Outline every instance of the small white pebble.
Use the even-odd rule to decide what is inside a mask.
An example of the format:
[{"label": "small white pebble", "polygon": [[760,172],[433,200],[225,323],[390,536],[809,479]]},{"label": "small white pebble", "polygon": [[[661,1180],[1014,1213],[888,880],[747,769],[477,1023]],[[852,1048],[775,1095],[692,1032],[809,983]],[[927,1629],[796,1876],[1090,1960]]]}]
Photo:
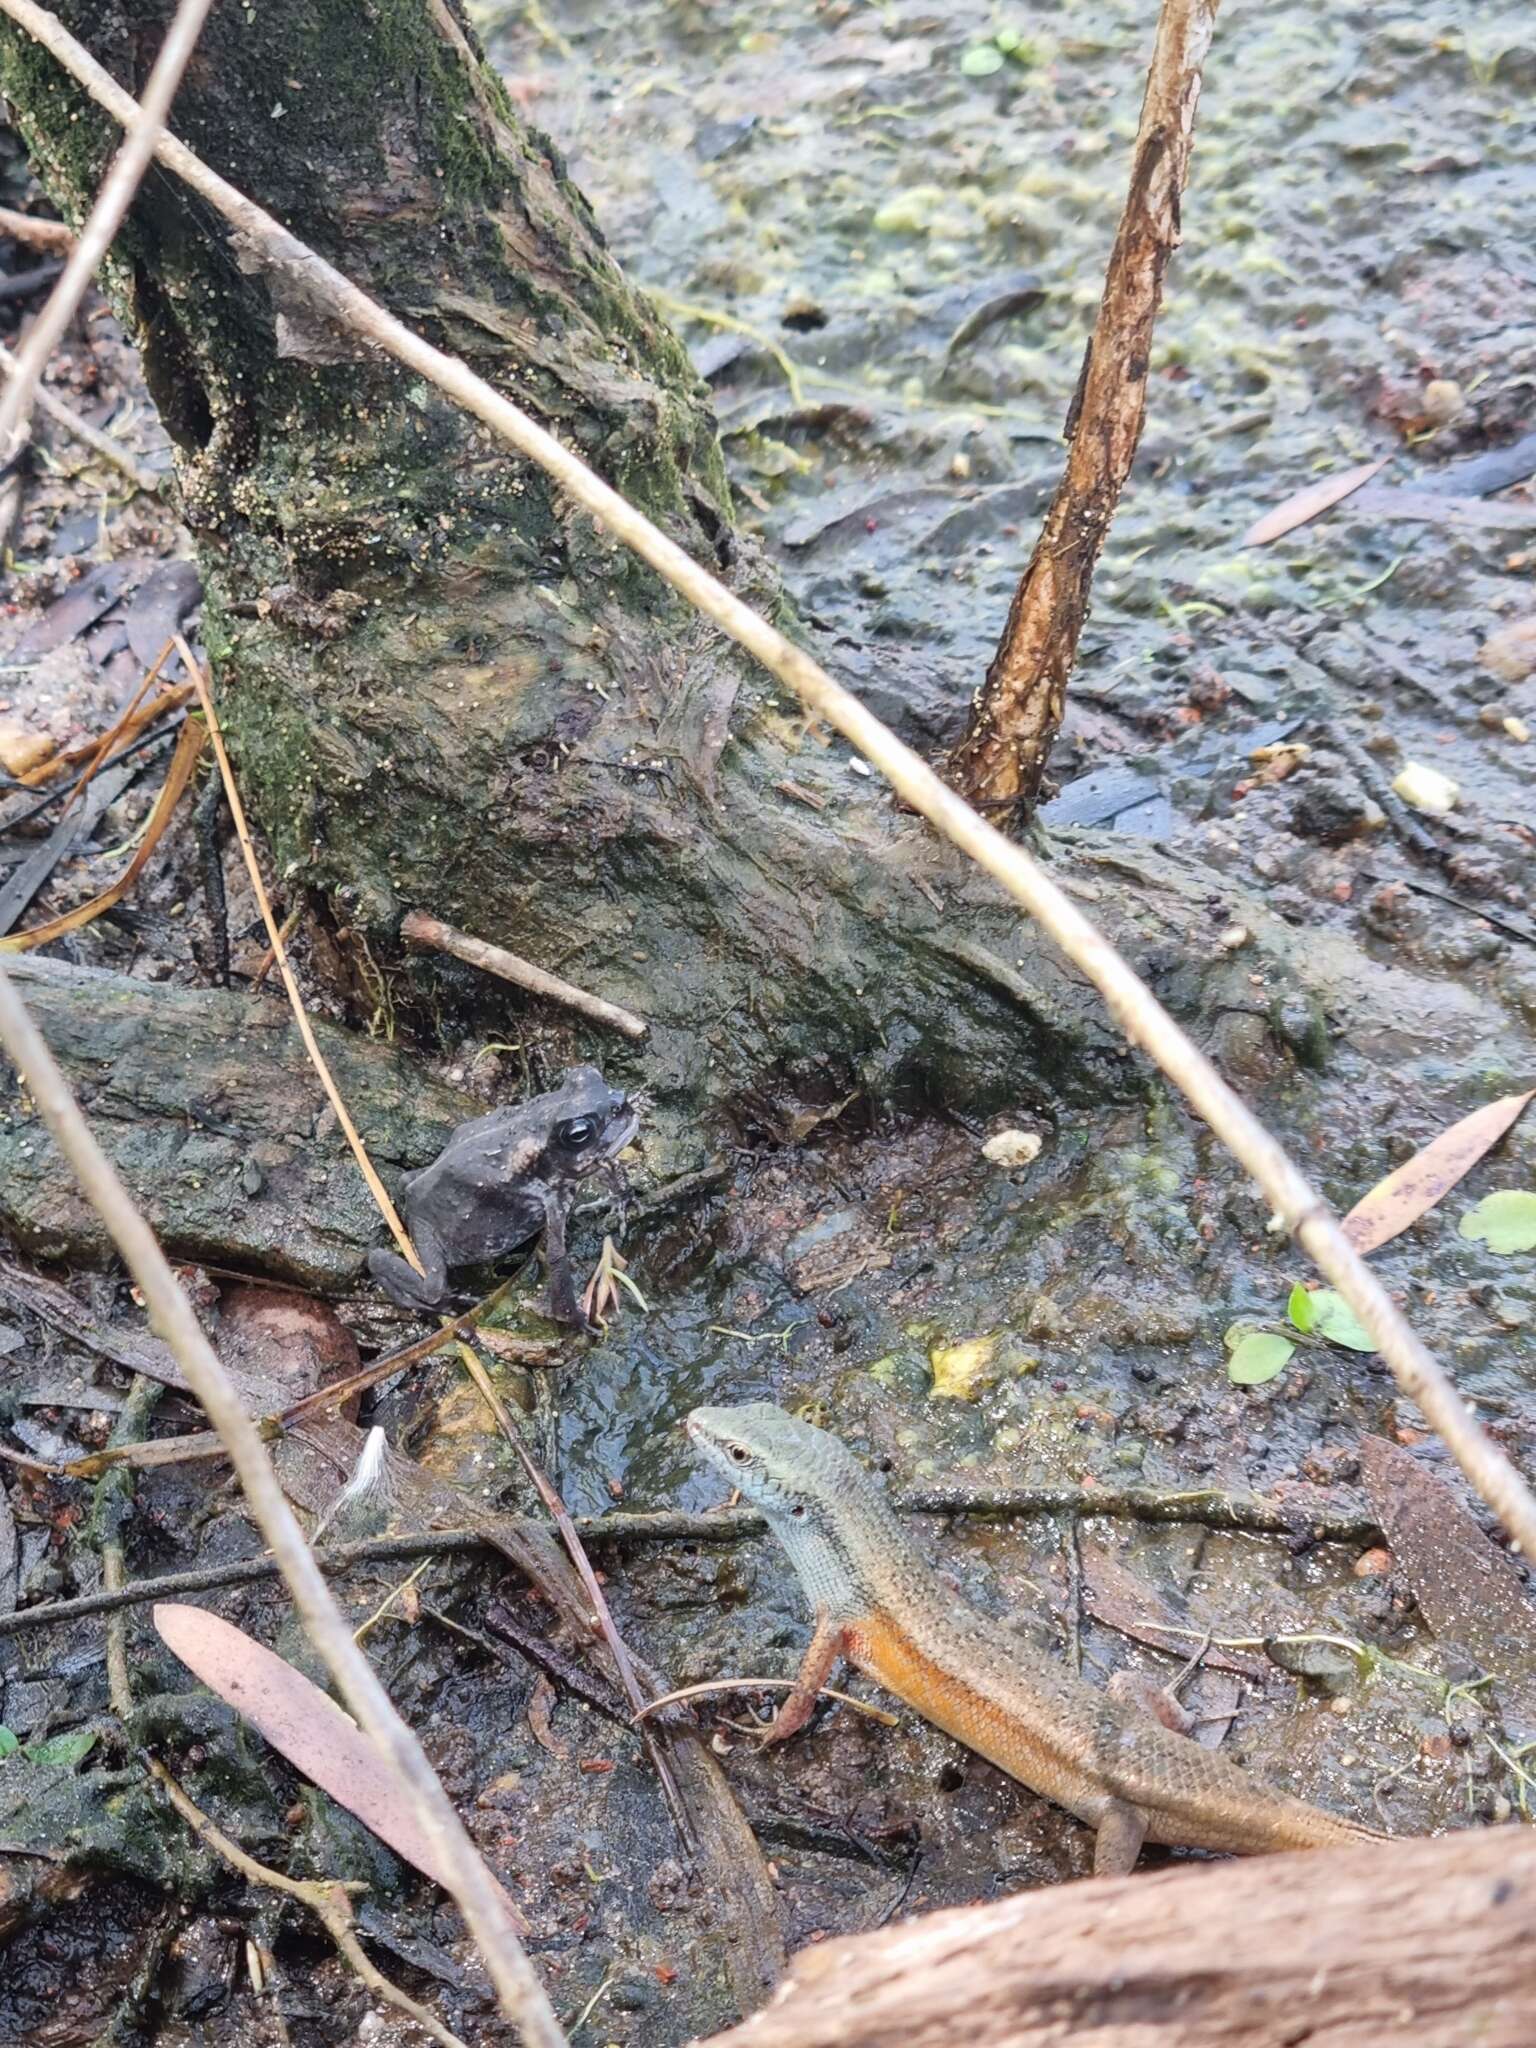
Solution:
[{"label": "small white pebble", "polygon": [[1502,729],[1513,740],[1519,744],[1527,744],[1530,738],[1530,730],[1525,721],[1513,714],[1502,718]]},{"label": "small white pebble", "polygon": [[1457,805],[1460,795],[1459,785],[1440,771],[1420,763],[1408,762],[1391,784],[1395,794],[1413,809],[1434,816],[1447,816]]},{"label": "small white pebble", "polygon": [[861,757],[855,756],[849,759],[847,766],[851,772],[864,777],[870,776],[873,772],[870,764]]},{"label": "small white pebble", "polygon": [[1235,951],[1250,943],[1252,935],[1248,928],[1240,924],[1234,924],[1225,929],[1219,936],[1218,943],[1224,951]]},{"label": "small white pebble", "polygon": [[1015,1128],[1008,1128],[993,1134],[982,1146],[983,1156],[990,1162],[1009,1168],[1026,1165],[1038,1157],[1042,1147],[1042,1139],[1038,1134]]}]

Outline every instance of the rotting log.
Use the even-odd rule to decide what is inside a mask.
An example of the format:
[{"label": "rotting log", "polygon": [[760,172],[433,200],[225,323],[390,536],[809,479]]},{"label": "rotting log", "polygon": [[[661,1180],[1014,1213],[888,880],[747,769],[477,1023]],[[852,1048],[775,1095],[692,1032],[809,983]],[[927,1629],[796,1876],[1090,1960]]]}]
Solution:
[{"label": "rotting log", "polygon": [[[334,1288],[358,1277],[368,1247],[381,1241],[382,1225],[280,994],[256,1000],[243,992],[181,989],[23,956],[7,966],[90,1116],[93,1129],[173,1256],[253,1267],[306,1286]],[[484,1106],[421,1073],[419,1063],[378,1042],[315,1025],[374,1161],[390,1182],[433,1159],[453,1125]],[[105,1262],[112,1250],[95,1212],[61,1162],[14,1069],[0,1056],[0,1222],[20,1246],[39,1257]]]},{"label": "rotting log", "polygon": [[945,1911],[801,1951],[770,2007],[703,2048],[1002,2048],[1338,2048],[1524,2048],[1536,2037],[1536,1966],[1528,1933],[1536,1906],[1536,1831],[1508,1828],[1341,1851],[1306,1852],[1067,1884],[990,1904]]}]

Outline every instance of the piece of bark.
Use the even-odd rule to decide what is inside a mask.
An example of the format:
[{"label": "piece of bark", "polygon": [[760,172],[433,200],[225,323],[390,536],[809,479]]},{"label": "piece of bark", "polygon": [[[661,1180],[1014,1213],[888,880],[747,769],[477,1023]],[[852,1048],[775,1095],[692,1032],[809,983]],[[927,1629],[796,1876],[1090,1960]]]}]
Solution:
[{"label": "piece of bark", "polygon": [[989,1904],[936,1913],[874,1933],[803,1950],[773,2005],[755,2019],[711,2040],[705,2048],[1015,2048],[1347,2048],[1522,2048],[1536,2037],[1536,1974],[1527,1937],[1536,1896],[1536,1832],[1513,1827],[1336,1851],[1310,1851],[1060,1885]]},{"label": "piece of bark", "polygon": [[[359,1277],[367,1250],[383,1234],[374,1205],[335,1123],[285,1004],[239,991],[180,989],[19,955],[8,966],[107,1151],[172,1256],[261,1271],[310,1288],[335,1290]],[[419,1065],[380,1044],[316,1023],[316,1032],[375,1162],[387,1181],[434,1159],[452,1127],[484,1107],[433,1080]],[[41,1257],[104,1265],[112,1253],[96,1214],[60,1163],[40,1120],[7,1063],[0,1059],[0,1221],[24,1249]]]}]

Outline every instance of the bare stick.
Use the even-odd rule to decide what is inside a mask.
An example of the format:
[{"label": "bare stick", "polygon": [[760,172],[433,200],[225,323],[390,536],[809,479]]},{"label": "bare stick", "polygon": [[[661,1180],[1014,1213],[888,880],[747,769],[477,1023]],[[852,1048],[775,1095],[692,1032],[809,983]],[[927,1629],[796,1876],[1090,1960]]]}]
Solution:
[{"label": "bare stick", "polygon": [[0,207],[0,232],[24,244],[55,254],[66,254],[74,245],[74,235],[65,223]]},{"label": "bare stick", "polygon": [[[636,1724],[672,1705],[715,1694],[741,1691],[793,1691],[798,1683],[797,1679],[733,1677],[691,1684],[668,1692],[646,1702],[631,1717]],[[838,1689],[824,1686],[817,1689],[816,1697],[837,1701],[889,1728],[899,1726],[898,1717]]]},{"label": "bare stick", "polygon": [[[1348,1544],[1379,1543],[1384,1532],[1369,1514],[1313,1513],[1259,1496],[1164,1492],[1150,1488],[1108,1489],[1060,1486],[966,1493],[944,1491],[899,1495],[894,1503],[902,1514],[1009,1518],[1049,1514],[1187,1524]],[[258,1581],[279,1573],[271,1558],[253,1558],[214,1567],[133,1581],[122,1589],[40,1604],[0,1617],[0,1639],[35,1628],[65,1624],[127,1606]],[[761,1533],[766,1523],[755,1510],[737,1509],[695,1513],[679,1511],[618,1511],[576,1522],[583,1542],[628,1544],[730,1542]],[[496,1547],[490,1528],[428,1530],[315,1549],[313,1556],[322,1570],[340,1572],[362,1564]],[[499,1519],[495,1527],[533,1535],[547,1526],[532,1518]],[[213,1447],[200,1432],[189,1455],[213,1455]],[[73,1469],[33,1464],[42,1474]],[[183,1439],[159,1440],[174,1450]]]},{"label": "bare stick", "polygon": [[182,635],[175,642],[199,697],[217,759],[241,851],[301,1038],[367,1185],[402,1254],[419,1274],[423,1269],[401,1219],[373,1164],[315,1037],[268,896],[206,678]]},{"label": "bare stick", "polygon": [[[63,430],[120,471],[141,491],[152,493],[159,490],[162,480],[160,476],[141,467],[128,449],[82,418],[46,387],[39,385],[34,394],[34,403]],[[20,369],[19,359],[0,344],[0,367],[8,379],[15,379]]]},{"label": "bare stick", "polygon": [[486,1963],[506,2016],[521,2028],[527,2048],[566,2048],[563,2034],[508,1915],[505,1896],[484,1864],[435,1775],[416,1737],[396,1712],[371,1665],[356,1644],[290,1509],[261,1439],[148,1225],[90,1131],[67,1083],[8,976],[0,967],[0,1039],[61,1151],[109,1230],[145,1298],[153,1328],[171,1350],[212,1425],[224,1439],[252,1516],[277,1560],[306,1631],[354,1717],[376,1744],[441,1862],[451,1890]]},{"label": "bare stick", "polygon": [[423,911],[410,911],[401,922],[402,936],[413,944],[442,951],[538,995],[574,1010],[633,1039],[645,1038],[649,1028],[645,1021],[631,1012],[591,994],[499,946],[464,933]]},{"label": "bare stick", "polygon": [[[556,480],[563,489],[849,741],[881,772],[904,801],[999,882],[1099,990],[1122,1033],[1152,1058],[1251,1175],[1284,1225],[1353,1309],[1405,1394],[1416,1401],[1473,1486],[1529,1557],[1536,1559],[1536,1500],[1505,1454],[1480,1429],[1450,1381],[1353,1248],[1321,1196],[1110,944],[1033,858],[986,822],[919,757],[805,653],[712,576],[528,415],[454,358],[417,336],[169,135],[157,144],[156,155],[229,220],[278,284],[367,338],[435,385]],[[36,0],[0,0],[0,8],[33,33],[117,120],[131,120],[136,104]]]},{"label": "bare stick", "polygon": [[125,128],[124,141],[112,163],[60,277],[22,347],[15,370],[0,399],[0,466],[12,459],[26,443],[32,406],[48,361],[75,314],[134,197],[164,129],[166,117],[212,0],[181,0],[145,87],[143,99]]},{"label": "bare stick", "polygon": [[151,1757],[147,1766],[189,1828],[247,1881],[267,1887],[303,1902],[321,1921],[345,1960],[370,1990],[410,2018],[446,2048],[464,2048],[464,2043],[422,2006],[382,1974],[367,1957],[355,1933],[347,1884],[331,1880],[296,1880],[252,1858],[197,1807],[163,1764]]},{"label": "bare stick", "polygon": [[1032,809],[1065,706],[1066,688],[1087,614],[1092,575],[1142,434],[1153,331],[1169,256],[1180,240],[1180,214],[1204,59],[1211,40],[1217,0],[1163,0],[1131,171],[1130,189],[1106,273],[1101,305],[1064,432],[1071,447],[1064,472],[1014,599],[998,649],[973,705],[967,733],[951,759],[955,783],[972,803]]}]

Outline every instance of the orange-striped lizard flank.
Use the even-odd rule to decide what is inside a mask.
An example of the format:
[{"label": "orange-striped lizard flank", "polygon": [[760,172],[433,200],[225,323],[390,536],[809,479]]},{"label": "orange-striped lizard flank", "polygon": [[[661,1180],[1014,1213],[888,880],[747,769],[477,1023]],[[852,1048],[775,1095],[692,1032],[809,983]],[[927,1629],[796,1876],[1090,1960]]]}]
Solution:
[{"label": "orange-striped lizard flank", "polygon": [[1033,1659],[1028,1643],[945,1588],[918,1553],[879,1488],[837,1439],[765,1402],[738,1408],[696,1408],[685,1424],[692,1442],[756,1506],[787,1553],[815,1610],[815,1629],[797,1680],[764,1737],[780,1741],[802,1728],[834,1663],[841,1655],[950,1735],[1096,1830],[1095,1873],[1124,1873],[1133,1867],[1144,1841],[1238,1854],[1350,1844],[1382,1836],[1266,1785],[1224,1757],[1173,1732],[1147,1711]]}]

